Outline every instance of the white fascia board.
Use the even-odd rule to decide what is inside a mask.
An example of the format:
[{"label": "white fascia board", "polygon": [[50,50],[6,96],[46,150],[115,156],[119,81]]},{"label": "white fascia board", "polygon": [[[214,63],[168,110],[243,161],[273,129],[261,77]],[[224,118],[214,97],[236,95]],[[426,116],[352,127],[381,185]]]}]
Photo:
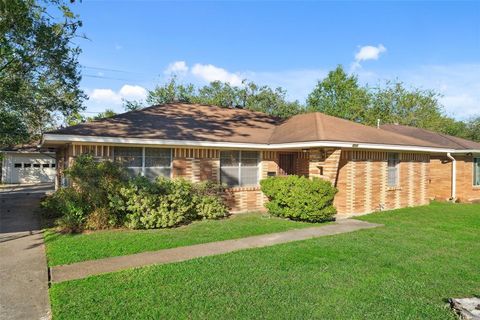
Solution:
[{"label": "white fascia board", "polygon": [[464,154],[471,153],[475,155],[476,155],[480,154],[480,149],[466,149],[464,150],[456,150],[451,152],[451,153],[458,154]]},{"label": "white fascia board", "polygon": [[275,149],[296,149],[322,147],[332,147],[362,149],[381,150],[404,151],[431,152],[435,153],[456,152],[452,149],[399,145],[377,144],[337,141],[318,141],[271,144],[243,143],[226,142],[204,141],[178,140],[154,139],[132,138],[109,137],[95,136],[66,135],[52,134],[44,134],[42,144],[47,143],[69,143],[73,142],[90,143],[96,143],[141,145],[174,146],[197,147],[237,148],[246,149],[266,149],[270,150]]}]

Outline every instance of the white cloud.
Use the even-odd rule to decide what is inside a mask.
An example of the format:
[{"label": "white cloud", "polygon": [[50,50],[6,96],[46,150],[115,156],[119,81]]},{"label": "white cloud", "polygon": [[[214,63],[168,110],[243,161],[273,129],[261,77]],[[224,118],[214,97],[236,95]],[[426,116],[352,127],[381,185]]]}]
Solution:
[{"label": "white cloud", "polygon": [[105,107],[109,107],[112,105],[119,105],[122,103],[122,99],[139,100],[144,99],[147,94],[147,90],[141,86],[135,85],[130,85],[126,84],[121,87],[119,91],[115,91],[111,89],[94,89],[90,91],[89,96],[91,101],[98,104],[105,104]]},{"label": "white cloud", "polygon": [[381,44],[377,46],[378,47],[368,45],[366,46],[361,47],[359,50],[355,55],[355,60],[358,62],[369,60],[378,60],[380,54],[386,52],[387,49]]},{"label": "white cloud", "polygon": [[185,61],[176,61],[174,62],[169,64],[165,70],[164,69],[164,74],[169,75],[175,74],[182,75],[186,74],[189,70],[189,68]]},{"label": "white cloud", "polygon": [[95,101],[110,103],[112,103],[116,104],[121,102],[121,98],[120,97],[117,93],[110,89],[95,89],[88,95],[90,96],[90,100]]},{"label": "white cloud", "polygon": [[378,60],[381,54],[387,51],[387,49],[381,44],[380,43],[377,47],[369,45],[360,47],[358,51],[356,53],[354,57],[355,59],[351,66],[351,71],[353,71],[361,67],[361,62],[369,60]]},{"label": "white cloud", "polygon": [[143,87],[136,85],[125,85],[119,90],[118,94],[121,98],[128,99],[136,99],[136,100],[145,98],[147,94],[147,90]]},{"label": "white cloud", "polygon": [[242,81],[242,77],[238,74],[229,72],[223,68],[217,67],[211,64],[207,64],[205,65],[196,63],[192,68],[191,73],[195,76],[208,82],[217,81],[227,82],[231,84],[236,86],[241,85]]}]

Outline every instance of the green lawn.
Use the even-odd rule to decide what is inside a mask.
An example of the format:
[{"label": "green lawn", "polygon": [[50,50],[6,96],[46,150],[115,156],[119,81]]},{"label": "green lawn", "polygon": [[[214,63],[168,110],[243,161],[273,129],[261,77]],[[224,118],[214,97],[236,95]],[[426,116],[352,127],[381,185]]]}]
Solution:
[{"label": "green lawn", "polygon": [[428,206],[374,214],[361,218],[370,222],[383,223],[384,227],[345,234],[238,252],[167,265],[154,266],[56,284],[50,290],[50,294],[54,319],[292,319],[456,319],[444,301],[449,297],[480,295],[480,205],[435,204]]},{"label": "green lawn", "polygon": [[137,253],[142,252],[223,240],[239,238],[254,235],[285,231],[289,229],[311,227],[318,224],[298,222],[272,217],[259,213],[251,213],[247,214],[236,215],[220,220],[209,220],[199,221],[177,228],[153,230],[126,230],[104,231],[73,235],[56,233],[48,229],[45,234],[46,249],[49,266],[67,264],[82,261]]}]

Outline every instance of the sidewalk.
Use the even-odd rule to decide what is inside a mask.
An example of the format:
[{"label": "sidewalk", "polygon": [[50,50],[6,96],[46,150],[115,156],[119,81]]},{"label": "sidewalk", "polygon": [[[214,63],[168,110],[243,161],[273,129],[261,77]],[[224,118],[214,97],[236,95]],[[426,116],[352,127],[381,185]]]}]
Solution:
[{"label": "sidewalk", "polygon": [[156,264],[163,264],[183,261],[203,257],[222,254],[245,249],[265,247],[288,242],[296,241],[325,236],[333,235],[382,226],[382,225],[351,219],[345,219],[324,226],[292,230],[284,232],[249,237],[175,248],[123,256],[86,261],[73,264],[53,267],[50,270],[51,282],[60,282],[84,278],[89,276]]}]

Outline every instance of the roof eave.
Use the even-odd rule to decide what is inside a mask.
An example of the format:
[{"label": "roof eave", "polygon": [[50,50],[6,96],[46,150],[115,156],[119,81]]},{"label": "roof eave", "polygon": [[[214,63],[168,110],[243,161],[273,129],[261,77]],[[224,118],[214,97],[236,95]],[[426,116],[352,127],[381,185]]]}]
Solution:
[{"label": "roof eave", "polygon": [[360,149],[402,151],[425,152],[434,153],[459,152],[460,150],[425,146],[401,145],[364,143],[345,141],[311,141],[283,143],[252,143],[232,142],[210,141],[180,140],[158,139],[130,138],[95,136],[70,135],[56,134],[45,134],[42,140],[42,144],[81,143],[95,143],[118,144],[165,146],[205,147],[212,148],[234,148],[257,149],[302,149],[320,147],[330,147]]}]

